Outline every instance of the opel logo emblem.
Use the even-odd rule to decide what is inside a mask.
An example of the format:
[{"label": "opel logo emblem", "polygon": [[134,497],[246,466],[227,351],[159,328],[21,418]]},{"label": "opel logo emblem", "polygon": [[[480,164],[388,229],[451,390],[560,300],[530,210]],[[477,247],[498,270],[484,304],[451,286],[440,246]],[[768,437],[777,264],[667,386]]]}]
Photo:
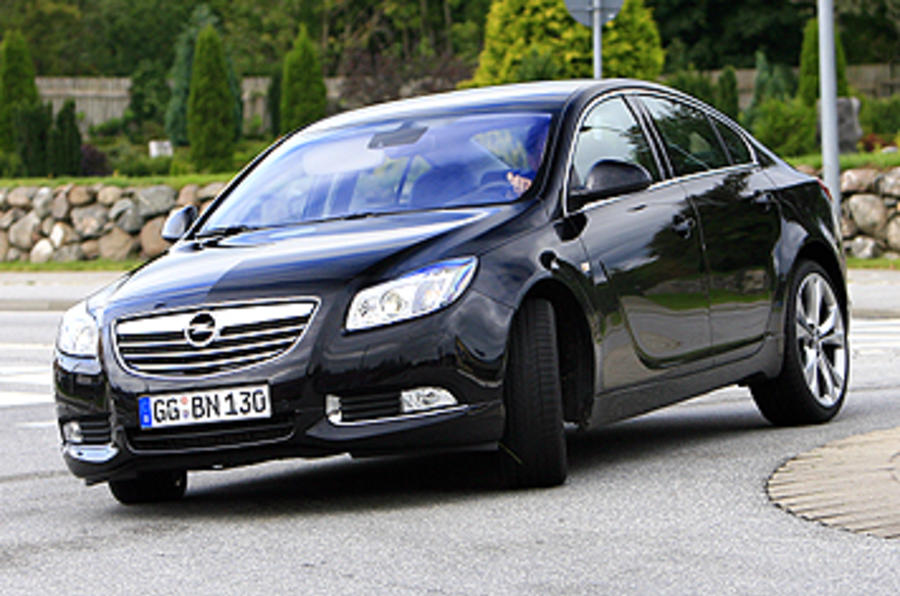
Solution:
[{"label": "opel logo emblem", "polygon": [[199,313],[192,318],[185,329],[185,337],[189,344],[195,347],[204,347],[209,345],[215,338],[217,334],[215,320],[210,313]]}]

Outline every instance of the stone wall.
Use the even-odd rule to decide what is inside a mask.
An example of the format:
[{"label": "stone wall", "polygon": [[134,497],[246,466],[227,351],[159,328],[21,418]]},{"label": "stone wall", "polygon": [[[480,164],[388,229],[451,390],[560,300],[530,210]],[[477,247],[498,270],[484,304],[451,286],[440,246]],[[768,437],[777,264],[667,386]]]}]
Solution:
[{"label": "stone wall", "polygon": [[874,169],[855,169],[844,171],[841,176],[842,208],[841,230],[845,243],[845,248],[850,255],[862,258],[873,258],[884,255],[890,258],[900,258],[900,166],[884,172]]},{"label": "stone wall", "polygon": [[170,211],[191,203],[203,210],[226,184],[217,182],[202,187],[192,184],[179,189],[163,185],[139,188],[122,188],[97,184],[92,186],[68,185],[56,187],[18,187],[10,189],[0,188],[0,260],[42,262],[88,260],[98,258],[121,260],[132,256],[151,257],[162,253],[169,246],[160,236],[162,226]]}]

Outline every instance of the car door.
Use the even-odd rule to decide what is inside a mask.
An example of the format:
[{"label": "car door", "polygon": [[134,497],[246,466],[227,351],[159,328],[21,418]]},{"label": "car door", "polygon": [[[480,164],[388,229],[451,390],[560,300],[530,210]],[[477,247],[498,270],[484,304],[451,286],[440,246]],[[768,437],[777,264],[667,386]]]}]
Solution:
[{"label": "car door", "polygon": [[760,344],[768,327],[775,281],[773,251],[779,235],[780,215],[770,189],[771,183],[764,171],[751,157],[751,152],[739,132],[705,110],[668,97],[644,95],[640,99],[652,118],[664,146],[673,171],[699,214],[709,274],[711,340],[713,351],[739,357],[753,352]]},{"label": "car door", "polygon": [[708,291],[696,214],[681,185],[665,179],[659,163],[639,121],[623,96],[604,98],[587,108],[576,134],[570,169],[570,191],[578,188],[593,165],[603,159],[614,159],[642,165],[651,174],[654,183],[645,190],[599,200],[581,207],[578,216],[583,217],[582,241],[590,258],[590,270],[598,296],[611,286],[617,301],[617,308],[603,339],[603,385],[607,390],[643,382],[669,374],[676,374],[704,356],[709,349]]}]

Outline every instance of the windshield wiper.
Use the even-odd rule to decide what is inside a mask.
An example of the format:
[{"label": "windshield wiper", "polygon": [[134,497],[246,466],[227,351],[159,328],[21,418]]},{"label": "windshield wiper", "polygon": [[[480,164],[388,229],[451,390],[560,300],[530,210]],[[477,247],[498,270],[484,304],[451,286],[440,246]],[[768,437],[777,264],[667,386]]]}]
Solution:
[{"label": "windshield wiper", "polygon": [[260,229],[256,227],[245,225],[231,225],[233,226],[218,227],[210,229],[195,235],[194,239],[201,240],[213,238],[218,239],[229,237],[248,231]]}]

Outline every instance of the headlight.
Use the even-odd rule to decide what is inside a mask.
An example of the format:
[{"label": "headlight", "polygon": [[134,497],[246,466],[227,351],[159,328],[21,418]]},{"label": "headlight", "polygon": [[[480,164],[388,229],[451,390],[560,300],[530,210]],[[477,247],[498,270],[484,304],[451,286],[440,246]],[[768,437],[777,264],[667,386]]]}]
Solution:
[{"label": "headlight", "polygon": [[98,353],[98,331],[96,322],[86,309],[86,302],[82,301],[71,308],[65,313],[59,327],[57,341],[57,348],[62,352],[71,356],[88,357],[96,357]]},{"label": "headlight", "polygon": [[473,278],[477,264],[476,257],[469,257],[440,262],[418,270],[391,281],[361,290],[352,300],[345,327],[350,331],[385,325],[427,314],[450,304],[462,294]]}]

